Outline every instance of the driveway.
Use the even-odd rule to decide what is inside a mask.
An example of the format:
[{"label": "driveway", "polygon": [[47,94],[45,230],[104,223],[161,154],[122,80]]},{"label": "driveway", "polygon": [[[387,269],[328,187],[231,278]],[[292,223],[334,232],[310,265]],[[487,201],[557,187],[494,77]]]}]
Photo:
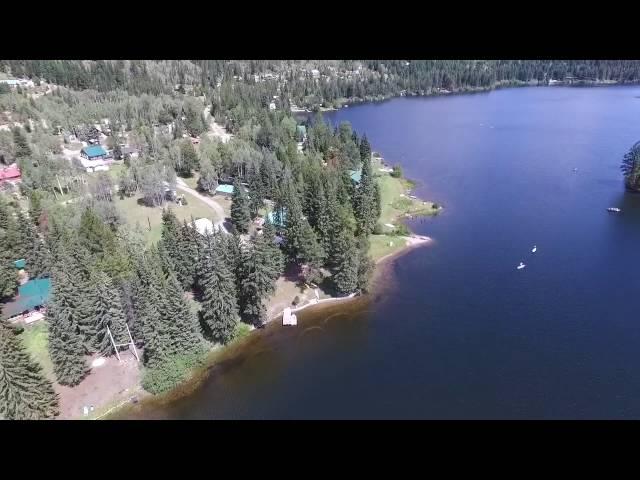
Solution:
[{"label": "driveway", "polygon": [[225,233],[229,233],[228,232],[224,225],[225,214],[223,209],[216,201],[209,197],[201,194],[195,190],[189,187],[181,178],[177,178],[177,182],[176,187],[181,190],[191,195],[196,197],[208,205],[216,212],[216,217],[220,220],[218,220],[213,224],[221,228]]}]

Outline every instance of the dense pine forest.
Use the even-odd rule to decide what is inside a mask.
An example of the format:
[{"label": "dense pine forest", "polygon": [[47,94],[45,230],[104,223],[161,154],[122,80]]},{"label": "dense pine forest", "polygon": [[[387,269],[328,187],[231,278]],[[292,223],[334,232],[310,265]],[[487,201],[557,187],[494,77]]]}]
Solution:
[{"label": "dense pine forest", "polygon": [[[155,394],[172,388],[216,346],[230,343],[248,325],[260,328],[268,319],[266,305],[284,271],[293,272],[301,284],[319,285],[336,297],[367,291],[374,265],[370,255],[370,235],[377,229],[381,210],[380,189],[374,178],[371,146],[364,132],[355,132],[347,122],[333,128],[319,114],[300,119],[293,116],[294,107],[317,110],[346,102],[394,96],[462,91],[555,80],[570,82],[634,82],[640,80],[640,62],[616,61],[142,61],[0,60],[0,71],[7,77],[33,80],[33,87],[0,87],[0,166],[18,165],[22,182],[0,194],[0,302],[10,303],[20,283],[14,262],[24,258],[28,279],[51,278],[53,290],[45,312],[53,377],[47,377],[28,354],[19,339],[20,328],[0,321],[0,417],[10,419],[50,418],[58,413],[58,399],[51,382],[77,387],[90,372],[89,357],[116,354],[106,328],[118,343],[127,343],[130,334],[142,354],[144,389]],[[167,197],[181,181],[191,181],[202,195],[214,194],[219,185],[233,186],[228,228],[199,233],[194,218],[178,218],[176,205]],[[79,158],[68,153],[78,143],[102,143],[120,165],[117,175],[107,172],[88,172]],[[135,208],[162,209],[159,238],[150,237],[151,219],[131,225],[117,202],[129,199]],[[209,134],[213,122],[233,136],[228,142]],[[258,218],[265,220],[260,230],[254,225]]]}]

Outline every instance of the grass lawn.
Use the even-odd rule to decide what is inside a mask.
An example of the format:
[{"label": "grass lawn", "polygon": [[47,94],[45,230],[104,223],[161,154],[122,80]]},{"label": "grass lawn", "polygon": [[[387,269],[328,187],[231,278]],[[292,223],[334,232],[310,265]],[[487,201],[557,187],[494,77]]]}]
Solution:
[{"label": "grass lawn", "polygon": [[120,174],[120,172],[124,171],[127,169],[126,164],[125,166],[123,162],[119,164],[112,164],[107,172],[114,182],[118,182]]},{"label": "grass lawn", "polygon": [[390,235],[370,235],[370,254],[373,260],[377,261],[381,258],[404,248],[406,244],[406,240],[402,237]]},{"label": "grass lawn", "polygon": [[199,172],[195,172],[193,176],[188,178],[180,177],[189,187],[195,190],[197,190],[197,184],[199,176]]},{"label": "grass lawn", "polygon": [[380,186],[382,210],[379,222],[384,225],[385,223],[393,224],[406,214],[414,216],[417,215],[431,215],[437,213],[438,209],[432,209],[433,203],[407,197],[407,192],[411,187],[411,183],[404,179],[391,177],[389,174],[383,174],[378,177],[378,181]]},{"label": "grass lawn", "polygon": [[[132,197],[121,199],[117,196],[113,201],[129,225],[134,226],[138,223],[146,235],[148,244],[156,242],[161,238],[162,218],[162,207],[148,207],[137,202],[141,197],[137,195]],[[192,216],[194,219],[203,218],[208,218],[215,222],[215,212],[207,205],[194,196],[187,196],[188,205],[182,206],[171,203],[166,203],[165,207],[171,207],[176,216],[180,221],[186,220],[190,223]]]},{"label": "grass lawn", "polygon": [[32,325],[24,327],[24,331],[20,335],[25,346],[29,354],[41,365],[46,376],[53,379],[53,367],[48,350],[48,330],[46,321],[41,320]]},{"label": "grass lawn", "polygon": [[[384,224],[399,225],[403,217],[409,216],[434,215],[441,209],[433,209],[433,203],[408,196],[409,190],[415,186],[411,181],[403,178],[395,178],[387,173],[380,172],[381,163],[379,158],[374,157],[372,163],[373,170],[380,187],[380,191],[382,211],[378,222],[387,233],[393,230]],[[406,241],[401,237],[383,234],[370,236],[370,253],[373,259],[377,260],[389,254],[404,248]]]}]

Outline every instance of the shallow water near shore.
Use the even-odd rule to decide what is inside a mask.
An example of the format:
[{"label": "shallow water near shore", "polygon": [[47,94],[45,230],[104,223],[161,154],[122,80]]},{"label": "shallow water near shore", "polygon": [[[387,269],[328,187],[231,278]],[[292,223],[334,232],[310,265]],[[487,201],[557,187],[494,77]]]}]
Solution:
[{"label": "shallow water near shore", "polygon": [[[388,164],[401,163],[406,176],[419,182],[414,194],[445,205],[442,215],[408,222],[415,233],[432,237],[435,241],[391,260],[378,277],[379,286],[373,296],[299,312],[299,327],[272,325],[224,353],[195,391],[169,401],[146,402],[121,413],[119,418],[229,419],[362,418],[640,418],[640,329],[635,298],[640,289],[640,278],[635,271],[640,259],[640,196],[624,192],[619,166],[622,156],[640,137],[640,86],[589,88],[520,88],[463,96],[397,99],[352,107],[324,115],[335,123],[348,119],[359,133],[363,131]],[[620,215],[605,212],[610,205],[622,208]],[[523,270],[515,270],[520,260],[527,265]]]}]

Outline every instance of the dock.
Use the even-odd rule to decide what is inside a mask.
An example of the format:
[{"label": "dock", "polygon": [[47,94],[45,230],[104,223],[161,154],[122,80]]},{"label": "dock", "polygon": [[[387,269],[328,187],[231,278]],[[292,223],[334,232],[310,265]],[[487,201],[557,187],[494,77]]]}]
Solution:
[{"label": "dock", "polygon": [[283,326],[296,326],[297,324],[297,318],[295,314],[293,314],[290,307],[288,307],[283,311],[283,315],[282,322]]}]

